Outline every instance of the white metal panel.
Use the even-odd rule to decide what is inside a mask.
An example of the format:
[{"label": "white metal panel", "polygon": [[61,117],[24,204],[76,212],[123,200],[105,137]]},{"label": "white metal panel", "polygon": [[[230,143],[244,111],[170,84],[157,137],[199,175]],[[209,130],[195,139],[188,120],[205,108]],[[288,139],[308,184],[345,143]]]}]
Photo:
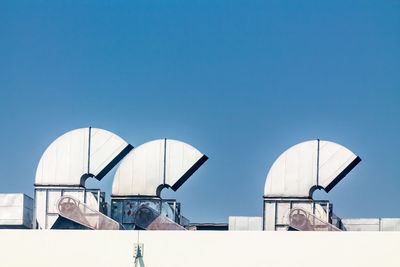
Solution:
[{"label": "white metal panel", "polygon": [[9,226],[21,228],[31,228],[32,224],[32,219],[33,203],[31,198],[21,193],[15,194],[0,194],[0,228]]},{"label": "white metal panel", "polygon": [[275,224],[276,212],[275,203],[265,203],[264,210],[264,230],[270,231],[274,231],[275,229]]},{"label": "white metal panel", "polygon": [[34,207],[33,200],[32,198],[26,195],[23,195],[24,200],[23,211],[23,224],[28,228],[32,228],[33,226],[33,212]]},{"label": "white metal panel", "polygon": [[35,204],[35,217],[38,229],[45,229],[46,219],[47,214],[46,213],[46,208],[47,204],[46,199],[46,191],[44,190],[36,190],[35,193],[35,200],[34,198]]},{"label": "white metal panel", "polygon": [[237,216],[229,216],[229,230],[232,231],[262,231],[262,217],[257,217]]},{"label": "white metal panel", "polygon": [[319,161],[319,173],[318,186],[327,189],[335,180],[351,163],[357,159],[357,156],[345,147],[335,143],[321,140],[320,142]]},{"label": "white metal panel", "polygon": [[164,173],[164,139],[151,141],[137,147],[126,156],[118,168],[114,178],[112,189],[112,195],[142,195],[151,196],[156,195],[156,191],[159,185],[163,185]]},{"label": "white metal panel", "polygon": [[40,160],[36,173],[35,185],[84,185],[84,179],[81,177],[98,176],[103,170],[107,172],[110,163],[127,148],[131,147],[122,139],[116,135],[108,131],[95,128],[81,128],[66,133],[55,140],[45,151]]},{"label": "white metal panel", "polygon": [[400,231],[400,218],[382,218],[380,219],[381,225],[381,231]]},{"label": "white metal panel", "polygon": [[35,183],[39,185],[56,185],[60,184],[73,185],[79,185],[81,181],[80,179],[83,173],[87,173],[88,167],[87,163],[88,161],[88,128],[81,128],[66,133],[55,140],[46,150],[42,156],[37,169]]},{"label": "white metal panel", "polygon": [[48,205],[47,210],[48,213],[58,213],[57,209],[56,204],[61,196],[61,191],[48,191],[48,195],[47,204]]},{"label": "white metal panel", "polygon": [[380,231],[380,219],[378,218],[342,218],[341,221],[347,231]]},{"label": "white metal panel", "polygon": [[0,207],[15,206],[22,206],[23,204],[23,194],[15,194],[9,193],[11,194],[5,193],[0,193]]},{"label": "white metal panel", "polygon": [[94,175],[94,176],[98,176],[103,169],[107,167],[107,166],[112,160],[118,156],[121,151],[128,145],[123,139],[111,132],[101,129],[95,128],[91,128],[90,153],[90,173]]},{"label": "white metal panel", "polygon": [[279,196],[302,197],[309,195],[309,189],[316,183],[317,167],[317,150],[318,144],[316,140],[301,143],[294,146],[285,151],[273,164],[268,174],[265,185],[264,195],[270,197]]},{"label": "white metal panel", "polygon": [[172,186],[178,182],[178,180],[182,178],[188,170],[198,162],[204,155],[197,150],[193,147],[183,142],[175,140],[167,139],[166,142],[166,167],[165,184]]},{"label": "white metal panel", "polygon": [[262,231],[263,218],[261,217],[249,217],[249,230],[254,231]]},{"label": "white metal panel", "polygon": [[283,224],[288,225],[288,221],[290,210],[290,203],[284,202],[277,204],[276,217],[276,224]]},{"label": "white metal panel", "polygon": [[5,225],[23,225],[23,211],[21,207],[0,207],[0,226]]},{"label": "white metal panel", "polygon": [[369,231],[379,231],[379,224],[369,224],[365,225],[353,224],[343,224],[345,228],[346,231],[360,231],[364,232]]},{"label": "white metal panel", "polygon": [[23,198],[22,194],[0,194],[0,225],[22,225],[23,223]]},{"label": "white metal panel", "polygon": [[324,188],[327,192],[356,165],[361,160],[356,155],[346,148],[335,143],[326,141],[313,140],[300,143],[290,148],[280,155],[278,159],[273,164],[267,176],[264,191],[264,197],[311,197],[314,189],[319,188]]},{"label": "white metal panel", "polygon": [[139,195],[148,196],[159,196],[160,192],[163,187],[171,187],[175,190],[208,158],[191,146],[185,143],[179,141],[167,139],[160,139],[151,141],[137,147],[128,154],[121,163],[114,178],[112,193],[113,196],[135,196]]}]

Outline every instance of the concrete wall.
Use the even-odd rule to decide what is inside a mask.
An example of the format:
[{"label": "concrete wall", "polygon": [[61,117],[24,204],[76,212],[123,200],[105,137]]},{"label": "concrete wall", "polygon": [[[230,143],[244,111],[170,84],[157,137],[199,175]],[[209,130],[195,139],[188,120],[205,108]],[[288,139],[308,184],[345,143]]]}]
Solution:
[{"label": "concrete wall", "polygon": [[228,231],[224,232],[208,231],[96,231],[63,230],[0,230],[0,265],[9,267],[16,266],[85,266],[108,267],[115,266],[122,267],[134,266],[133,258],[134,242],[144,243],[143,265],[137,266],[156,267],[179,267],[216,266],[220,267],[229,266],[277,266],[281,267],[304,266],[310,267],[317,266],[349,266],[354,267],[399,266],[400,260],[398,256],[400,249],[400,232],[306,232]]}]

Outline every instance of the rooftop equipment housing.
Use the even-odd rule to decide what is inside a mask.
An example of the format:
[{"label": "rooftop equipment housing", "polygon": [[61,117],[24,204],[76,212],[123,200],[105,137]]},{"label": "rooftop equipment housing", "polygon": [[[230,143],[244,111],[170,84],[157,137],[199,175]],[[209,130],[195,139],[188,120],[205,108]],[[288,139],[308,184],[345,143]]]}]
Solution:
[{"label": "rooftop equipment housing", "polygon": [[292,208],[300,208],[327,223],[335,223],[334,216],[332,209],[332,204],[325,200],[312,200],[312,194],[317,189],[324,189],[327,193],[354,168],[361,160],[359,157],[346,148],[338,144],[332,142],[319,140],[313,140],[300,143],[290,148],[280,155],[278,159],[273,164],[267,176],[264,192],[264,211],[263,230],[287,230],[289,225],[289,214]]},{"label": "rooftop equipment housing", "polygon": [[251,216],[229,216],[229,231],[262,231],[263,219],[262,217],[255,216],[249,217]]},{"label": "rooftop equipment housing", "polygon": [[95,210],[105,212],[106,206],[104,198],[106,196],[98,189],[86,189],[85,184],[86,178],[93,177],[100,180],[126,155],[131,151],[133,147],[118,136],[108,131],[101,129],[88,127],[77,129],[66,133],[55,140],[46,150],[41,158],[37,168],[35,182],[35,228],[46,229],[50,229],[59,216],[55,205],[62,196],[71,196]]},{"label": "rooftop equipment housing", "polygon": [[33,199],[26,195],[21,193],[15,194],[0,194],[0,229],[32,229],[33,207]]},{"label": "rooftop equipment housing", "polygon": [[161,199],[161,192],[163,188],[171,188],[175,191],[209,158],[193,147],[183,142],[169,139],[158,139],[141,145],[130,152],[123,160],[118,168],[113,181],[112,192],[111,217],[122,224],[127,229],[135,229],[134,214],[137,208],[144,204],[177,223],[183,225],[189,222],[180,215],[180,204],[173,199]]}]

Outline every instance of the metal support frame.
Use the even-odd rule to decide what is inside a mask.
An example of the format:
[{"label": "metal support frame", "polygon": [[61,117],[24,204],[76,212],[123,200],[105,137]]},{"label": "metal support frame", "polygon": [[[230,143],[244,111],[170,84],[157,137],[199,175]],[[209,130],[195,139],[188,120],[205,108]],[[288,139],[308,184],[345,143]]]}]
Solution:
[{"label": "metal support frame", "polygon": [[[124,218],[126,218],[125,201],[136,202],[140,205],[140,203],[149,202],[158,203],[157,207],[155,210],[161,214],[162,214],[162,207],[163,203],[167,203],[172,210],[173,214],[172,213],[173,218],[169,218],[175,222],[179,224],[183,224],[183,220],[181,217],[181,205],[174,199],[162,199],[157,197],[145,196],[111,196],[111,218],[118,221],[128,229],[128,225],[134,223],[124,223]],[[124,204],[116,204],[121,201]]]},{"label": "metal support frame", "polygon": [[289,225],[278,223],[278,214],[279,204],[284,203],[289,205],[289,209],[292,209],[296,203],[311,204],[311,209],[313,216],[316,212],[316,204],[321,205],[325,210],[327,215],[326,222],[328,223],[332,223],[332,204],[327,200],[315,200],[308,198],[272,198],[268,198],[264,197],[263,202],[263,230],[266,230],[266,203],[273,203],[274,205],[273,210],[274,208],[274,228],[275,232],[279,228],[287,227]]},{"label": "metal support frame", "polygon": [[49,212],[49,192],[60,192],[60,197],[64,196],[67,192],[83,192],[83,203],[87,204],[87,194],[92,192],[97,201],[97,207],[98,211],[103,212],[101,208],[104,201],[105,203],[105,193],[98,189],[89,189],[84,187],[62,186],[37,186],[36,184],[34,192],[34,219],[33,217],[34,225],[34,229],[38,229],[37,220],[37,191],[45,191],[45,219],[44,228],[47,229],[49,228],[48,221],[48,216],[55,215],[59,214],[54,212]]}]

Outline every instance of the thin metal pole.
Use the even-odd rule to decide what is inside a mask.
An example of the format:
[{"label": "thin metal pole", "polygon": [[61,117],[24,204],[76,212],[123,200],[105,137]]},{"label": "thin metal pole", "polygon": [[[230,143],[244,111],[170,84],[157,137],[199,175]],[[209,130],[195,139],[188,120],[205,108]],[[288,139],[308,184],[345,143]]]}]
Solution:
[{"label": "thin metal pole", "polygon": [[167,140],[168,139],[164,138],[164,164],[163,168],[164,166],[163,172],[164,170],[163,179],[163,183],[165,186],[166,178],[166,154],[167,146],[166,144]]},{"label": "thin metal pole", "polygon": [[91,140],[91,127],[89,127],[88,145],[88,159],[87,174],[91,173],[90,172],[90,156]]},{"label": "thin metal pole", "polygon": [[316,183],[318,187],[319,185],[319,161],[320,145],[320,139],[317,139],[318,146],[317,149],[317,179]]}]

